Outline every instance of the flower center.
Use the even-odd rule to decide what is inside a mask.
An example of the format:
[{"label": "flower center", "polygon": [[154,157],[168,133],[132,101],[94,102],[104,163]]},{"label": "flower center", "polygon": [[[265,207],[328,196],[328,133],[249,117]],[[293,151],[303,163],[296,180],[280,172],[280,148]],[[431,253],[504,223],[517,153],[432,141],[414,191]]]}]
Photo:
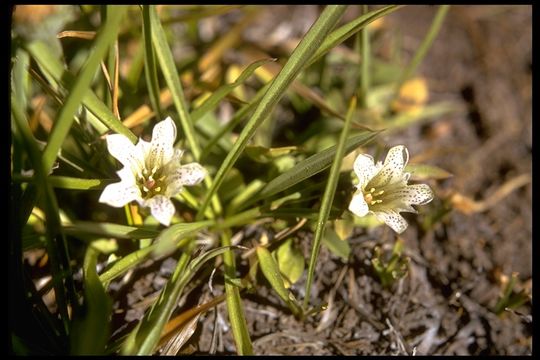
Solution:
[{"label": "flower center", "polygon": [[137,183],[141,192],[143,198],[146,199],[151,198],[156,195],[164,193],[166,187],[164,181],[166,176],[162,174],[162,170],[155,167],[149,172],[145,167],[142,171],[137,174]]},{"label": "flower center", "polygon": [[373,186],[367,193],[364,193],[364,199],[368,205],[374,205],[384,202],[381,198],[384,193],[384,190],[377,191]]}]

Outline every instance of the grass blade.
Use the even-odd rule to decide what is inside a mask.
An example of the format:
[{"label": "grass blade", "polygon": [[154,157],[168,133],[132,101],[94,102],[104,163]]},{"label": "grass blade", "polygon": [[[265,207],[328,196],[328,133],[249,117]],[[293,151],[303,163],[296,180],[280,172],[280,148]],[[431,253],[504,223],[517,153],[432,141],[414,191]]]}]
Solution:
[{"label": "grass blade", "polygon": [[356,99],[354,96],[351,101],[342,132],[341,133],[334,159],[330,172],[329,177],[322,200],[316,227],[316,229],[308,270],[306,286],[306,292],[303,305],[306,311],[309,303],[311,287],[316,263],[320,249],[322,237],[324,233],[326,222],[328,218],[335,193],[339,177],[339,173],[342,161],[345,154],[345,145],[353,114],[356,107]]},{"label": "grass blade", "polygon": [[[108,129],[124,135],[134,143],[137,141],[137,137],[115,117],[111,110],[97,97],[93,91],[89,89],[84,96],[82,101],[84,106],[103,124],[95,123],[91,123],[101,135]],[[34,41],[27,46],[28,51],[36,61],[42,72],[49,75],[53,80],[62,85],[66,89],[72,87],[76,79],[74,75],[65,70],[63,66],[47,49],[47,45],[40,41]],[[89,117],[90,122],[93,119]]]},{"label": "grass blade", "polygon": [[[12,92],[11,97],[11,113],[28,153],[37,177],[40,181],[41,186],[37,187],[38,192],[37,197],[44,198],[43,204],[47,223],[46,230],[46,239],[47,251],[51,265],[51,272],[56,299],[62,321],[64,326],[63,333],[65,335],[69,334],[69,318],[67,310],[66,289],[64,286],[61,274],[65,272],[68,274],[66,280],[71,297],[72,303],[75,298],[73,283],[69,269],[69,258],[63,236],[60,231],[60,223],[58,206],[56,198],[51,186],[48,182],[44,165],[42,161],[41,154],[33,137],[26,118]],[[72,306],[76,306],[75,302]]]},{"label": "grass blade", "polygon": [[319,60],[324,55],[333,48],[346,40],[372,22],[379,18],[389,14],[404,6],[402,5],[390,5],[361,16],[337,29],[327,36],[325,40],[317,50],[310,60],[308,66]]},{"label": "grass blade", "polygon": [[279,296],[288,306],[295,316],[300,316],[302,312],[301,308],[297,304],[292,294],[286,289],[284,280],[279,268],[278,264],[269,251],[264,246],[259,246],[256,248],[257,258],[258,258],[260,267],[265,277]]},{"label": "grass blade", "polygon": [[[252,344],[243,310],[239,288],[231,281],[236,278],[236,269],[234,255],[231,250],[224,253],[223,258],[225,269],[225,278],[226,304],[236,346],[237,355],[249,355],[253,354],[253,349]],[[231,246],[231,233],[230,229],[225,229],[222,233],[221,240],[222,246]]]},{"label": "grass blade", "polygon": [[264,59],[255,62],[249,65],[233,83],[225,85],[216,90],[201,106],[191,112],[191,120],[195,122],[203,116],[208,112],[213,110],[219,103],[222,99],[230,93],[238,86],[242,84],[256,69],[265,64],[269,62],[276,61],[276,59]]},{"label": "grass blade", "polygon": [[80,221],[69,224],[63,225],[63,231],[67,234],[76,236],[77,235],[90,235],[98,237],[129,239],[136,239],[155,238],[161,233],[157,230],[141,227],[135,227],[110,223],[98,222],[100,223]]},{"label": "grass blade", "polygon": [[155,61],[155,55],[152,43],[150,15],[150,5],[143,5],[142,9],[143,17],[143,30],[144,52],[144,64],[145,76],[151,104],[155,114],[157,114],[160,119],[164,118],[161,110],[160,101],[160,91],[157,73],[157,65]]},{"label": "grass blade", "polygon": [[109,320],[112,310],[112,302],[106,293],[104,288],[98,277],[96,270],[97,260],[99,252],[90,246],[87,249],[84,261],[84,289],[85,309],[82,316],[74,319],[73,328],[71,335],[71,355],[99,355],[105,353],[105,348],[110,332],[110,324]]},{"label": "grass blade", "polygon": [[337,23],[347,6],[337,5],[328,5],[318,19],[313,25],[294,51],[285,65],[273,81],[254,112],[254,113],[235,143],[233,148],[224,160],[215,177],[213,185],[208,191],[199,211],[197,215],[198,220],[202,217],[206,208],[209,204],[210,200],[222,183],[227,173],[234,164],[257,129],[272,111],[275,106],[284,94],[290,84],[305,66],[307,61],[317,50],[327,35]]},{"label": "grass blade", "polygon": [[176,68],[173,56],[166,39],[165,33],[159,19],[155,6],[150,6],[150,21],[152,42],[160,65],[161,70],[165,78],[167,84],[170,89],[175,107],[180,119],[180,123],[191,150],[196,161],[200,160],[200,148],[195,135],[195,131],[190,117],[183,90]]},{"label": "grass blade", "polygon": [[[269,197],[277,193],[287,189],[296,184],[324,170],[331,165],[339,146],[335,145],[304,160],[291,169],[270,181],[250,203]],[[359,135],[349,138],[345,143],[344,153],[347,154],[372,140],[379,132],[366,132]]]},{"label": "grass blade", "polygon": [[[102,190],[108,185],[119,181],[115,179],[86,179],[62,176],[48,176],[49,184],[54,188],[58,188],[74,190]],[[39,183],[39,181],[34,175],[33,177],[23,176],[19,174],[12,174],[12,181],[16,182],[20,182]]]},{"label": "grass blade", "polygon": [[[370,43],[369,30],[366,25],[360,32],[361,44],[361,58],[362,62],[361,67],[360,90],[360,98],[361,106],[365,108],[367,104],[366,100],[370,85],[370,74],[371,56]],[[362,5],[362,9],[363,13],[368,13],[368,5]]]},{"label": "grass blade", "polygon": [[109,47],[115,40],[120,26],[120,22],[127,9],[127,6],[110,6],[107,19],[103,27],[99,30],[94,43],[93,50],[80,72],[76,78],[67,98],[59,113],[43,154],[43,163],[46,173],[50,170],[57,156],[59,150],[69,131],[74,118],[75,113],[91,83],[94,75],[107,51]]},{"label": "grass blade", "polygon": [[[441,5],[438,10],[431,25],[429,30],[415,54],[409,65],[406,68],[401,75],[397,83],[395,93],[397,97],[397,95],[399,90],[405,81],[407,80],[415,73],[417,68],[427,53],[439,31],[443,21],[444,20],[449,9],[451,5]],[[391,101],[389,104],[393,103]]]}]

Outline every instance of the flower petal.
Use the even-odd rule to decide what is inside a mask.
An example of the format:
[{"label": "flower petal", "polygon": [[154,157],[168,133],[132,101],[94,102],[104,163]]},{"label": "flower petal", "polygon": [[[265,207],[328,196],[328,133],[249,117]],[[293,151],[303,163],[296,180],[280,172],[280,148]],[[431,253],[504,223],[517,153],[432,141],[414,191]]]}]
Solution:
[{"label": "flower petal", "polygon": [[114,183],[107,186],[103,191],[99,198],[99,202],[107,204],[114,207],[121,207],[125,205],[134,200],[137,200],[141,198],[140,191],[137,186],[121,181],[123,182]]},{"label": "flower petal", "polygon": [[361,188],[365,188],[365,186],[374,176],[377,172],[378,168],[375,166],[373,158],[369,155],[365,154],[359,154],[355,160],[353,168],[355,173],[359,177],[359,182],[358,186]]},{"label": "flower petal", "polygon": [[195,185],[199,183],[203,180],[207,173],[206,169],[197,163],[191,163],[180,166],[168,177],[167,181],[168,183],[166,196],[174,196],[181,190],[183,186],[191,186]]},{"label": "flower petal", "polygon": [[368,214],[369,210],[368,205],[365,200],[362,191],[357,191],[353,196],[348,208],[352,213],[360,217],[362,217]]},{"label": "flower petal", "polygon": [[134,173],[129,168],[125,167],[118,171],[117,172],[117,173],[121,180],[121,183],[126,187],[128,187],[136,185],[136,179]]},{"label": "flower petal", "polygon": [[400,196],[403,202],[414,205],[423,205],[429,203],[434,197],[433,191],[431,189],[427,184],[416,184],[414,185],[407,185],[404,189],[400,190]]},{"label": "flower petal", "polygon": [[373,181],[373,186],[377,188],[380,187],[403,180],[407,181],[409,175],[403,174],[403,170],[408,161],[409,157],[408,151],[406,147],[401,144],[390,149],[384,162],[383,166]]},{"label": "flower petal", "polygon": [[381,221],[385,223],[395,231],[396,233],[401,234],[407,228],[408,224],[404,218],[399,214],[393,211],[386,211],[384,212],[374,212],[375,216]]},{"label": "flower petal", "polygon": [[168,227],[172,218],[175,212],[175,207],[170,199],[162,195],[156,195],[149,199],[144,202],[143,206],[150,207],[151,214],[162,224]]},{"label": "flower petal", "polygon": [[129,168],[132,172],[137,173],[142,167],[144,163],[144,154],[141,152],[139,147],[132,144],[130,140],[126,136],[119,134],[113,134],[111,135],[107,135],[106,138],[108,150],[110,154],[121,162],[125,167]]},{"label": "flower petal", "polygon": [[148,159],[147,165],[150,171],[155,167],[159,168],[170,161],[174,155],[175,151],[173,147],[176,136],[176,126],[170,117],[167,117],[166,119],[156,124],[153,129],[152,138],[150,145],[150,151],[148,155]]}]

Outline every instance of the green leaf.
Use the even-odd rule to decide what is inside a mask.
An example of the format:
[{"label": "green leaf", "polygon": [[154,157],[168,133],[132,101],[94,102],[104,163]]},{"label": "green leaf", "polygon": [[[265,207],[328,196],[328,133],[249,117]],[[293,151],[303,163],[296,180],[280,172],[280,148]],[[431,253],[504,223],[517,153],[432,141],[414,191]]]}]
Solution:
[{"label": "green leaf", "polygon": [[427,53],[437,35],[451,5],[440,5],[431,25],[426,35],[408,66],[404,69],[396,84],[395,91],[395,97],[396,97],[402,85],[413,75]]},{"label": "green leaf", "polygon": [[200,221],[202,222],[180,223],[173,225],[162,231],[156,240],[156,246],[153,255],[156,257],[161,257],[171,253],[173,251],[178,247],[178,241],[183,239],[207,227],[213,223],[212,221]]},{"label": "green leaf", "polygon": [[226,175],[240,156],[248,142],[262,123],[270,114],[278,102],[283,96],[289,86],[299,73],[306,67],[306,63],[316,51],[327,35],[331,30],[335,26],[346,9],[346,6],[338,5],[328,5],[317,20],[295,49],[286,64],[272,82],[268,90],[265,94],[256,108],[253,115],[246,125],[236,141],[232,149],[228,154],[215,176],[214,182],[208,191],[206,196],[197,215],[197,220],[202,217],[206,208],[209,204],[211,199],[221,185]]},{"label": "green leaf", "polygon": [[275,252],[280,272],[286,277],[286,285],[287,289],[291,285],[297,282],[300,278],[305,268],[305,260],[300,250],[293,246],[293,242],[292,239],[288,239],[279,246]]},{"label": "green leaf", "polygon": [[71,355],[100,355],[105,353],[105,347],[109,338],[110,330],[110,318],[112,310],[112,301],[106,293],[97,275],[96,268],[99,252],[95,249],[89,246],[87,249],[84,264],[84,303],[82,316],[78,316],[74,319],[72,331],[70,338],[71,342]]},{"label": "green leaf", "polygon": [[317,61],[325,54],[333,48],[340,44],[372,22],[379,18],[389,14],[404,6],[402,5],[391,5],[380,9],[372,11],[359,17],[340,27],[327,36],[323,43],[318,48],[315,54],[310,58],[309,65],[310,65]]},{"label": "green leaf", "polygon": [[70,130],[76,112],[91,84],[93,77],[109,47],[115,40],[120,27],[120,21],[127,9],[127,6],[110,6],[105,24],[98,32],[92,48],[93,49],[80,72],[76,78],[62,107],[59,112],[45,148],[43,155],[43,162],[45,170],[48,172],[51,168],[64,141]]},{"label": "green leaf", "polygon": [[245,152],[246,150],[246,155],[253,159],[255,161],[262,163],[266,163],[271,162],[280,157],[289,154],[298,148],[294,146],[281,147],[277,148],[268,148],[261,146],[247,146]]},{"label": "green leaf", "polygon": [[259,67],[269,62],[277,61],[274,59],[263,59],[253,63],[249,65],[233,83],[224,85],[219,88],[215,91],[212,94],[201,106],[196,109],[192,111],[191,116],[193,122],[195,122],[201,118],[205,114],[215,109],[221,100],[230,93],[238,86],[244,83],[247,78]]},{"label": "green leaf", "polygon": [[284,280],[281,274],[279,267],[277,263],[268,250],[264,247],[258,246],[256,250],[257,255],[262,272],[272,287],[283,301],[287,304],[295,316],[300,315],[301,313],[301,309],[296,302],[292,293],[291,293],[286,289]]},{"label": "green leaf", "polygon": [[[48,176],[49,183],[52,187],[57,188],[76,190],[102,190],[108,185],[112,183],[118,182],[118,180],[110,179],[86,179],[62,176]],[[31,177],[23,176],[16,174],[12,174],[12,180],[18,182],[27,182],[34,183],[37,181],[36,177]]]},{"label": "green leaf", "polygon": [[150,101],[153,109],[159,118],[163,118],[160,103],[160,90],[157,72],[157,65],[155,61],[155,55],[151,35],[150,6],[151,5],[142,5],[143,21],[143,30],[144,52],[144,63],[145,77],[149,94]]},{"label": "green leaf", "polygon": [[[236,267],[234,255],[232,251],[226,251],[223,256],[225,280],[226,301],[228,314],[236,347],[237,354],[242,355],[253,355],[253,349],[251,339],[247,328],[247,324],[242,306],[240,295],[239,287],[234,284],[236,277]],[[221,242],[222,246],[230,246],[232,245],[230,228],[225,228],[221,233]],[[232,216],[226,220],[231,220]]]},{"label": "green leaf", "polygon": [[304,309],[307,309],[309,303],[311,287],[315,270],[315,265],[317,261],[321,243],[322,237],[324,233],[326,222],[329,216],[332,204],[337,186],[341,164],[345,155],[346,145],[346,141],[356,105],[356,99],[354,96],[350,102],[344,126],[339,138],[335,155],[329,175],[324,194],[322,198],[321,205],[317,222],[309,264],[306,285],[306,292],[303,304]]},{"label": "green leaf", "polygon": [[154,5],[150,5],[150,18],[151,36],[156,56],[158,59],[162,73],[171,92],[175,107],[180,119],[180,123],[194,157],[198,162],[201,153],[199,144],[196,138],[192,120],[191,120],[179,75],[177,71],[172,53],[167,41],[165,33],[159,19],[156,9]]},{"label": "green leaf", "polygon": [[[293,168],[273,179],[267,184],[253,201],[259,200],[273,195],[287,189],[296,184],[322,171],[329,167],[334,159],[337,148],[337,144],[300,162]],[[345,144],[345,155],[351,152],[360,146],[364,145],[373,139],[379,132],[365,132],[348,139]]]},{"label": "green leaf", "polygon": [[100,275],[99,278],[102,283],[106,288],[109,282],[126,272],[130,269],[141,263],[149,257],[154,249],[156,245],[151,245],[146,247],[129,254],[118,260],[107,270]]},{"label": "green leaf", "polygon": [[[83,96],[82,103],[101,123],[97,123],[93,121],[93,117],[88,117],[91,125],[102,135],[109,129],[124,135],[134,143],[137,141],[137,137],[125,126],[124,126],[120,120],[116,118],[109,108],[96,96],[94,92],[89,89]],[[39,66],[44,74],[46,74],[64,88],[68,89],[72,87],[75,81],[76,77],[65,69],[62,63],[52,56],[44,42],[36,41],[28,44],[27,49]]]},{"label": "green leaf", "polygon": [[42,205],[44,210],[47,223],[46,230],[46,239],[47,253],[50,259],[53,284],[55,292],[55,296],[61,319],[64,325],[61,329],[65,335],[69,335],[69,326],[68,303],[65,295],[69,296],[73,306],[77,307],[75,292],[72,279],[69,262],[69,256],[63,234],[60,230],[60,223],[58,203],[55,194],[47,180],[47,173],[45,170],[40,151],[28,125],[28,121],[12,91],[11,96],[11,114],[29,156],[37,177],[40,181],[40,185],[37,189],[37,198],[42,198]]},{"label": "green leaf", "polygon": [[409,164],[405,167],[404,171],[411,173],[411,180],[418,180],[435,179],[439,180],[448,178],[453,176],[452,174],[445,170],[436,166],[431,165],[419,164]]},{"label": "green leaf", "polygon": [[159,231],[153,229],[138,227],[134,227],[110,223],[98,222],[74,222],[73,224],[63,225],[63,230],[66,234],[77,235],[94,235],[97,237],[113,238],[134,239],[154,238],[159,235]]},{"label": "green leaf", "polygon": [[323,244],[328,247],[329,250],[335,255],[339,256],[345,261],[347,261],[349,257],[351,251],[349,243],[346,239],[341,239],[334,230],[330,228],[326,228],[325,233],[322,239]]}]

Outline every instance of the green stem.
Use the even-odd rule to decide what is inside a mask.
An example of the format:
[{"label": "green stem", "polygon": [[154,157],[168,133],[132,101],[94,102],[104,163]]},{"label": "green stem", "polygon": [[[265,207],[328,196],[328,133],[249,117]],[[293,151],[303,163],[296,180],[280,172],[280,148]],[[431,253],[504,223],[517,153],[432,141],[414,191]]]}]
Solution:
[{"label": "green stem", "polygon": [[441,5],[438,10],[431,25],[429,30],[415,54],[412,60],[401,75],[396,85],[394,96],[390,104],[397,98],[401,86],[414,74],[430,48],[435,38],[439,32],[441,26],[450,7],[450,5]]},{"label": "green stem", "polygon": [[[369,29],[366,25],[361,31],[361,72],[360,87],[361,91],[360,102],[362,107],[367,107],[367,97],[370,85],[370,75],[371,55],[369,35]],[[362,10],[364,14],[368,13],[368,5],[362,5]]]},{"label": "green stem", "polygon": [[316,226],[316,230],[310,260],[307,277],[306,290],[303,306],[305,313],[309,304],[311,287],[315,270],[315,266],[318,256],[327,219],[329,215],[337,186],[341,164],[345,153],[345,146],[351,122],[356,106],[356,98],[352,97],[347,115],[339,140],[334,160],[330,170],[329,177],[323,197]]}]

